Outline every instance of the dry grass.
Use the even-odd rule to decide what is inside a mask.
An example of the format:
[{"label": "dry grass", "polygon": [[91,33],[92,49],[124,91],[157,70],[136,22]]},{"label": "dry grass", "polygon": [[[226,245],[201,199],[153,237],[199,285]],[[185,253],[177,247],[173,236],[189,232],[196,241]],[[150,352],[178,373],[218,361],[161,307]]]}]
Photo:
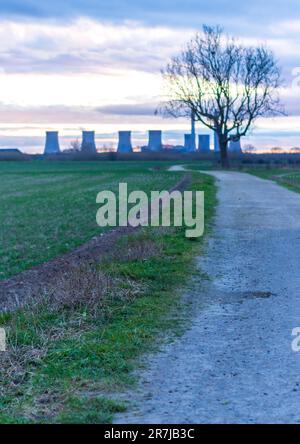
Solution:
[{"label": "dry grass", "polygon": [[[46,355],[55,342],[68,338],[78,338],[91,328],[91,319],[108,318],[114,314],[111,312],[112,302],[116,300],[128,303],[141,296],[147,291],[147,286],[125,277],[112,277],[104,270],[113,262],[142,261],[159,254],[161,249],[151,240],[142,238],[138,235],[132,237],[130,241],[116,248],[106,260],[98,268],[94,265],[81,267],[72,267],[67,274],[59,275],[54,285],[31,292],[25,310],[30,311],[32,322],[31,328],[35,331],[38,341],[38,345],[34,343],[26,345],[22,343],[24,339],[19,336],[17,324],[15,330],[8,329],[9,351],[1,355],[1,365],[0,380],[2,388],[0,392],[4,393],[8,388],[17,393],[19,387],[41,363],[42,358]],[[57,324],[33,325],[45,310],[49,314],[56,314],[63,313],[67,314],[63,322]],[[45,399],[49,399],[49,395],[45,393]]]},{"label": "dry grass", "polygon": [[149,239],[143,238],[139,236],[135,236],[130,239],[130,243],[126,243],[121,244],[121,248],[118,247],[113,250],[109,257],[109,261],[141,261],[146,260],[161,253],[161,245],[158,244]]},{"label": "dry grass", "polygon": [[46,294],[47,302],[52,311],[59,311],[65,309],[71,309],[75,310],[85,308],[85,309],[100,308],[105,298],[113,289],[113,283],[111,279],[93,265],[89,267],[85,265],[82,267],[74,267],[66,274],[59,277],[55,287],[46,288]]},{"label": "dry grass", "polygon": [[0,393],[2,396],[8,387],[14,391],[26,380],[30,373],[29,374],[28,368],[30,367],[32,372],[40,363],[41,359],[47,354],[47,347],[36,348],[31,346],[18,346],[11,346],[9,351],[1,354],[1,375],[0,379],[1,383],[0,388]]}]

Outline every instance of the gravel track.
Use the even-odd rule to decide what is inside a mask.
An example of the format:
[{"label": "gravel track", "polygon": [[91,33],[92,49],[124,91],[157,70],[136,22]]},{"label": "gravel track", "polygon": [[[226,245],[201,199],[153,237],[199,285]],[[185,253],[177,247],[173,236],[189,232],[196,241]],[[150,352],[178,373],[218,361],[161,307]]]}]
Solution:
[{"label": "gravel track", "polygon": [[163,346],[160,352],[149,358],[148,368],[140,373],[140,383],[136,391],[125,396],[131,400],[128,412],[116,417],[116,423],[158,423],[162,424],[191,423],[300,423],[300,354],[291,351],[292,330],[300,324],[300,196],[274,183],[247,174],[232,172],[212,172],[218,181],[219,191],[219,203],[213,232],[207,245],[206,254],[198,259],[199,270],[206,272],[211,279],[204,281],[198,278],[188,296],[193,302],[193,313],[188,330],[172,343]]}]

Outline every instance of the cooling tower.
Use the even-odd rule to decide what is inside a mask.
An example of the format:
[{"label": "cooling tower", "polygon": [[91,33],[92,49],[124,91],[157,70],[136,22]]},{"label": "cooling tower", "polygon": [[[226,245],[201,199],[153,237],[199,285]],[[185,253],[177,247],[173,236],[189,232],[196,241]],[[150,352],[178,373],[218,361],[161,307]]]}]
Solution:
[{"label": "cooling tower", "polygon": [[158,151],[162,150],[162,131],[158,130],[151,130],[150,132],[149,130],[149,135],[148,150],[154,151]]},{"label": "cooling tower", "polygon": [[229,148],[229,152],[238,154],[242,153],[241,144],[240,138],[239,140],[234,140],[230,141]]},{"label": "cooling tower", "polygon": [[198,146],[198,150],[202,153],[206,153],[210,152],[210,135],[199,135],[198,138],[199,143]]},{"label": "cooling tower", "polygon": [[82,140],[81,151],[83,152],[96,153],[95,134],[95,132],[93,131],[83,131],[82,134]]},{"label": "cooling tower", "polygon": [[119,135],[118,152],[121,153],[130,153],[133,151],[131,141],[131,131],[119,131]]},{"label": "cooling tower", "polygon": [[219,140],[216,132],[214,132],[214,151],[216,152],[220,152],[220,149]]},{"label": "cooling tower", "polygon": [[186,152],[190,152],[191,151],[192,137],[190,134],[185,134],[184,137],[184,149]]},{"label": "cooling tower", "polygon": [[219,152],[220,150],[220,148],[218,136],[216,132],[214,132],[214,150],[215,152]]},{"label": "cooling tower", "polygon": [[46,141],[45,145],[44,154],[55,154],[60,153],[60,150],[58,136],[58,131],[47,131],[46,134]]}]

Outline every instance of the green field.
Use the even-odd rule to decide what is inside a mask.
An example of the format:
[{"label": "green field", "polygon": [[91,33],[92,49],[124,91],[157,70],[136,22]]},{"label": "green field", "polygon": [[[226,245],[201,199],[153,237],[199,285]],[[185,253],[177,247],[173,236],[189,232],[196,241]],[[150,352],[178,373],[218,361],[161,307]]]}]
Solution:
[{"label": "green field", "polygon": [[261,178],[266,179],[272,180],[285,187],[293,191],[300,192],[300,169],[293,169],[285,167],[277,168],[265,168],[257,167],[255,168],[250,168],[244,169],[244,171],[257,176]]},{"label": "green field", "polygon": [[134,189],[147,191],[154,190],[169,190],[179,179],[178,173],[171,173],[163,170],[155,171],[151,170],[152,166],[158,167],[160,163],[132,162],[36,162],[0,162],[0,280],[11,276],[75,248],[103,231],[97,226],[95,217],[97,209],[96,199],[97,193],[103,190],[117,191],[119,182],[127,182],[129,191]]},{"label": "green field", "polygon": [[[189,306],[183,304],[178,290],[187,282],[194,270],[193,258],[201,253],[203,239],[191,240],[185,237],[185,228],[147,228],[119,239],[112,252],[97,265],[76,269],[56,282],[49,294],[41,295],[28,305],[14,312],[0,314],[0,326],[6,329],[8,341],[8,351],[0,354],[0,423],[110,423],[115,413],[124,410],[125,406],[119,400],[118,393],[135,383],[133,372],[138,366],[138,358],[144,353],[156,349],[158,337],[161,344],[164,332],[180,334],[189,315]],[[184,174],[166,172],[167,164],[135,163],[48,163],[36,162],[32,163],[0,163],[1,177],[1,264],[2,278],[7,277],[73,248],[101,232],[95,223],[96,206],[95,202],[96,194],[103,189],[117,190],[119,181],[127,181],[130,189],[156,190],[172,188]],[[205,204],[206,234],[210,227],[216,202],[216,189],[212,177],[193,172],[189,189],[205,191]]]}]

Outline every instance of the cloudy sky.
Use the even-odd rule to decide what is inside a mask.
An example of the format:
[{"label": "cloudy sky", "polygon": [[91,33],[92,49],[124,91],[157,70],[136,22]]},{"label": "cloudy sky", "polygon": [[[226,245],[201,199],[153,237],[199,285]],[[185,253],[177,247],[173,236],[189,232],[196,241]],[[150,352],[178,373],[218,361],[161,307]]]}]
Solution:
[{"label": "cloudy sky", "polygon": [[160,70],[171,56],[180,50],[186,41],[205,24],[223,26],[227,32],[236,36],[247,43],[265,42],[273,49],[282,69],[285,85],[281,93],[288,117],[258,121],[246,143],[251,142],[259,148],[278,146],[291,147],[300,145],[300,0],[277,0],[244,2],[231,0],[184,0],[53,0],[45,2],[40,0],[0,0],[0,147],[17,146],[26,150],[37,151],[42,150],[44,129],[59,128],[65,147],[73,139],[80,135],[81,129],[96,129],[99,140],[109,144],[115,140],[115,134],[118,129],[133,129],[137,144],[143,139],[147,129],[165,129],[166,142],[180,142],[184,131],[188,126],[188,122],[164,120],[153,115],[163,93]]}]

